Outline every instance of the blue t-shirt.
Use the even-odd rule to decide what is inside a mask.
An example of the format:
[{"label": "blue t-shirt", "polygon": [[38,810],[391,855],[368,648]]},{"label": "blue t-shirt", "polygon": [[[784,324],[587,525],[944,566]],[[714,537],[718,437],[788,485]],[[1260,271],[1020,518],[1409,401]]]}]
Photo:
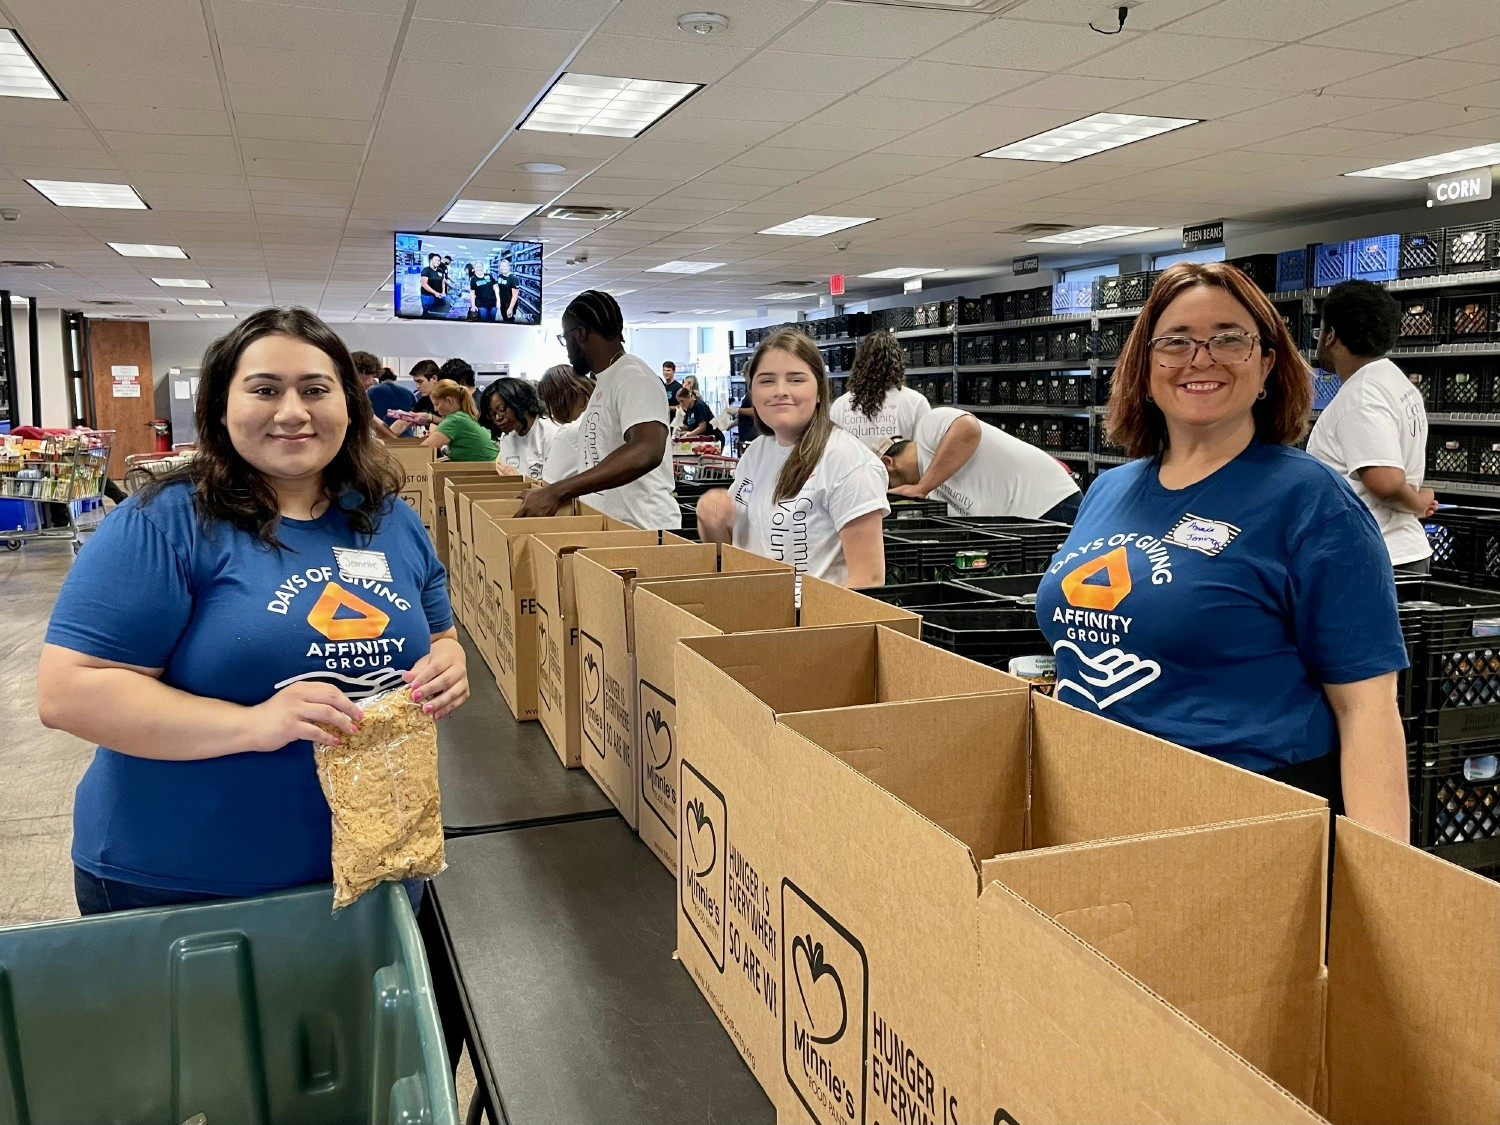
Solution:
[{"label": "blue t-shirt", "polygon": [[387,410],[413,411],[415,407],[415,394],[394,382],[378,382],[367,389],[367,394],[376,418],[383,423],[390,424],[391,420],[388,416]]},{"label": "blue t-shirt", "polygon": [[1102,474],[1086,494],[1071,536],[1054,557],[1038,592],[1037,618],[1057,657],[1058,699],[1259,773],[1325,756],[1338,746],[1337,724],[1321,685],[1353,683],[1407,667],[1388,555],[1370,512],[1332,470],[1300,451],[1255,441],[1236,459],[1194,486],[1172,492],[1160,485],[1157,458],[1137,461]]},{"label": "blue t-shirt", "polygon": [[[359,537],[343,512],[333,508],[314,521],[281,520],[278,536],[288,549],[277,551],[225,523],[206,526],[197,518],[190,484],[175,484],[144,506],[133,496],[107,517],[80,554],[63,586],[46,636],[46,642],[112,662],[165,670],[161,682],[195,695],[255,706],[296,680],[328,681],[356,700],[402,683],[400,675],[430,651],[430,636],[452,627],[444,571],[415,512],[399,500],[387,502],[374,537]],[[183,762],[136,758],[100,746],[75,797],[73,862],[98,877],[164,889],[246,896],[330,879],[330,813],[317,779],[311,742],[299,741],[277,750]],[[391,582],[341,578],[334,546],[382,552],[390,568]]]}]

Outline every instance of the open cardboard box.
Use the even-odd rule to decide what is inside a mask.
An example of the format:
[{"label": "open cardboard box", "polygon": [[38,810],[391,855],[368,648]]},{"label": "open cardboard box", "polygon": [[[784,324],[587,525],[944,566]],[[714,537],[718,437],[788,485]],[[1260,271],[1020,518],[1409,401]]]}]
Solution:
[{"label": "open cardboard box", "polygon": [[1308,830],[1270,842],[1254,823],[1000,859],[986,864],[980,928],[984,1086],[979,1116],[998,1121],[1256,1121],[1408,1122],[1500,1122],[1500,885],[1341,818],[1335,834],[1331,903],[1325,894],[1328,867],[1322,834]]},{"label": "open cardboard box", "polygon": [[484,509],[489,502],[481,501],[470,509],[474,522],[473,532],[477,602],[472,635],[514,717],[521,722],[538,717],[537,671],[538,667],[538,610],[534,572],[530,559],[530,542],[539,534],[598,534],[626,529],[624,524],[601,515],[536,518],[492,518]]},{"label": "open cardboard box", "polygon": [[[538,639],[537,656],[538,718],[565,767],[575,768],[582,766],[581,677],[578,615],[574,560],[580,550],[617,547],[694,546],[671,532],[630,530],[624,531],[539,535],[532,538],[530,549],[535,588]],[[591,691],[602,691],[602,667],[596,655],[589,673]]]},{"label": "open cardboard box", "polygon": [[451,563],[447,507],[446,481],[454,477],[465,477],[477,482],[493,483],[499,480],[491,462],[459,462],[437,461],[432,463],[423,491],[424,509],[428,516],[427,524],[440,560],[447,566]]},{"label": "open cardboard box", "polygon": [[449,541],[449,561],[450,589],[462,621],[468,625],[476,610],[477,594],[474,581],[473,538],[468,524],[473,521],[469,505],[474,498],[519,499],[530,485],[516,478],[449,476],[444,483]]},{"label": "open cardboard box", "polygon": [[419,439],[398,439],[385,442],[387,450],[404,471],[404,482],[399,494],[401,498],[416,511],[426,527],[431,531],[431,518],[424,508],[423,497],[430,475],[434,450],[423,445]]},{"label": "open cardboard box", "polygon": [[[634,686],[637,640],[633,605],[638,584],[653,579],[697,576],[711,580],[746,575],[774,575],[774,581],[744,592],[750,597],[771,599],[769,611],[783,595],[789,605],[796,576],[793,567],[728,545],[683,543],[677,546],[595,548],[577,553],[572,563],[581,661],[580,708],[583,765],[633,829],[638,827],[637,705]],[[772,619],[761,627],[776,627],[780,622]]]},{"label": "open cardboard box", "polygon": [[794,606],[794,584],[780,573],[644,581],[637,585],[633,602],[626,602],[625,622],[636,664],[630,697],[636,708],[636,798],[639,835],[675,876],[678,869],[678,759],[684,748],[677,746],[675,648],[682,638],[774,629],[879,622],[913,637],[920,636],[920,616],[812,577],[803,577],[801,613]]},{"label": "open cardboard box", "polygon": [[1010,677],[876,625],[686,639],[677,650],[680,779],[678,952],[784,1119],[974,1121],[984,1116],[978,937],[983,861],[1018,852],[1266,816],[1273,836],[1303,812],[1318,826],[1327,820],[1322,800],[1038,696]]}]

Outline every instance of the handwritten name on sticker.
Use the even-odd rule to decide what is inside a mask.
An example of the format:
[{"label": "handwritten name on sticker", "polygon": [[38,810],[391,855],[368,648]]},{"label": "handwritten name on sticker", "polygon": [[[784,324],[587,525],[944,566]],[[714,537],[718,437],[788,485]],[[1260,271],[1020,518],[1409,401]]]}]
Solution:
[{"label": "handwritten name on sticker", "polygon": [[1241,533],[1241,529],[1226,522],[1208,519],[1187,513],[1165,538],[1167,542],[1194,550],[1209,556],[1218,556]]}]

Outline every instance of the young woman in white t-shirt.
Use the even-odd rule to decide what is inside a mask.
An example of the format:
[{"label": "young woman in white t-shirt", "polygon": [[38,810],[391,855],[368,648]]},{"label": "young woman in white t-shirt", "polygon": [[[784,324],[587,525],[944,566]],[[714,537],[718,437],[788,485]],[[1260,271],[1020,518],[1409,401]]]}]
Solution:
[{"label": "young woman in white t-shirt", "polygon": [[848,391],[833,402],[831,412],[834,423],[868,445],[881,438],[914,437],[916,425],[932,408],[925,396],[905,385],[905,355],[899,342],[890,331],[879,330],[865,336],[859,344],[848,381]]},{"label": "young woman in white t-shirt", "polygon": [[557,426],[544,416],[535,387],[528,380],[506,377],[491,382],[481,396],[480,415],[495,436],[499,450],[495,466],[501,476],[524,476],[540,479]]},{"label": "young woman in white t-shirt", "polygon": [[580,472],[579,421],[595,390],[595,381],[577,375],[569,364],[560,364],[549,368],[543,375],[536,390],[545,415],[557,426],[541,475],[543,482],[551,484]]},{"label": "young woman in white t-shirt", "polygon": [[726,542],[794,566],[800,579],[805,574],[849,587],[881,586],[884,582],[883,520],[890,510],[885,470],[876,455],[856,438],[832,424],[827,374],[815,343],[801,333],[785,329],[760,344],[747,369],[750,396],[763,438],[753,443],[739,461],[730,489],[705,493],[697,507],[699,532],[705,541]]}]

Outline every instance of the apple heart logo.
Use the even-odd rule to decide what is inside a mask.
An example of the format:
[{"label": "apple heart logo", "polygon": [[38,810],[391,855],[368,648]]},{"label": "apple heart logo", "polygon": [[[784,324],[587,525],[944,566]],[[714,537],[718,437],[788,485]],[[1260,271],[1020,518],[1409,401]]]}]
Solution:
[{"label": "apple heart logo", "polygon": [[588,653],[583,660],[585,673],[584,678],[584,693],[588,703],[594,703],[599,699],[600,685],[600,676],[598,662],[593,653]]},{"label": "apple heart logo", "polygon": [[539,647],[541,651],[546,652],[548,631],[546,617],[543,616],[538,619],[538,627]]},{"label": "apple heart logo", "polygon": [[653,709],[646,714],[646,734],[649,758],[649,770],[659,773],[665,770],[672,758],[673,738],[670,727],[658,709]]},{"label": "apple heart logo", "polygon": [[695,798],[687,803],[686,810],[691,827],[687,841],[693,857],[693,873],[701,879],[714,869],[717,857],[717,843],[715,829],[701,799]]},{"label": "apple heart logo", "polygon": [[[835,968],[824,959],[824,948],[821,942],[814,942],[812,937],[799,935],[792,940],[792,954],[795,978],[811,1030],[810,1039],[821,1044],[830,1044],[841,1038],[847,1028],[847,1002],[842,980]],[[824,1034],[829,1026],[835,1029]]]}]

